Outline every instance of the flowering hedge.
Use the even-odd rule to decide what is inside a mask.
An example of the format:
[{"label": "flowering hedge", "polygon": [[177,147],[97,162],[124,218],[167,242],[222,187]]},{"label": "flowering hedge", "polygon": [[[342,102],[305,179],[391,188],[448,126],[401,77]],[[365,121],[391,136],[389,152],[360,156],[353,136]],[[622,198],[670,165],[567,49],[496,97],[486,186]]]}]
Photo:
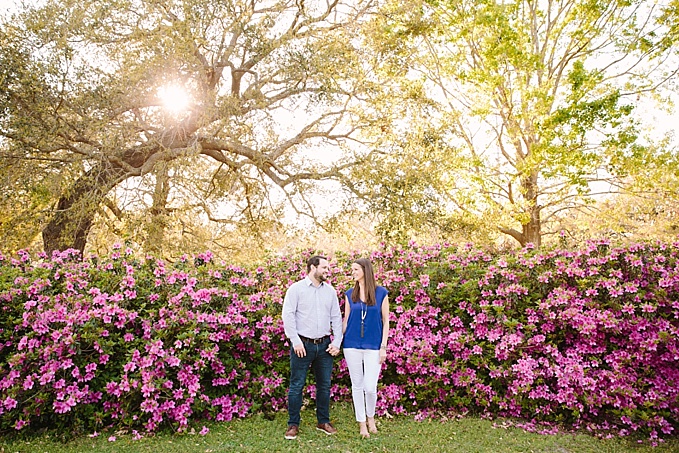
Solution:
[{"label": "flowering hedge", "polygon": [[[472,247],[454,248],[446,245],[383,250],[371,253],[379,281],[390,289],[392,332],[380,386],[379,413],[430,415],[475,413],[487,416],[510,416],[525,420],[525,428],[549,430],[554,426],[580,427],[602,435],[641,434],[654,441],[674,434],[679,420],[679,244],[641,244],[618,249],[601,240],[574,251],[558,250],[543,252],[526,249],[514,254],[494,255]],[[209,252],[171,265],[151,258],[139,261],[128,248],[104,258],[93,257],[83,260],[72,250],[34,258],[24,251],[13,257],[0,256],[0,430],[59,428],[75,434],[110,428],[151,431],[165,424],[182,431],[195,419],[227,420],[258,412],[285,409],[289,355],[279,314],[285,289],[303,275],[309,253],[274,259],[251,270],[216,262]],[[340,295],[349,285],[349,265],[356,254],[337,254],[331,278]],[[333,399],[350,400],[350,385],[346,366],[341,359],[334,375]]]}]

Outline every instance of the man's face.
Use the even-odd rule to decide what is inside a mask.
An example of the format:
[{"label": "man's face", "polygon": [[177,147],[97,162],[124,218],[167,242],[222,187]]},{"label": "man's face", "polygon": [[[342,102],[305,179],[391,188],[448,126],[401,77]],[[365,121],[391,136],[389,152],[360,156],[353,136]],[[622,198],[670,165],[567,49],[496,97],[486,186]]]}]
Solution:
[{"label": "man's face", "polygon": [[313,276],[317,281],[322,282],[326,281],[328,276],[329,270],[329,264],[327,260],[321,259],[318,266],[312,266],[312,272]]}]

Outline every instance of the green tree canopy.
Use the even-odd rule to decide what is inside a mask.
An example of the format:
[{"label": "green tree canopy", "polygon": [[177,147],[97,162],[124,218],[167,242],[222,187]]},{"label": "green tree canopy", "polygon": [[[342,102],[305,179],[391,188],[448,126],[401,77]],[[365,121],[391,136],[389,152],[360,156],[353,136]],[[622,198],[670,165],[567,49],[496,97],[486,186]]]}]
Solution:
[{"label": "green tree canopy", "polygon": [[[384,59],[383,69],[402,78],[401,100],[411,104],[410,127],[395,131],[391,145],[401,149],[402,160],[389,162],[396,180],[386,188],[393,191],[406,181],[419,196],[401,199],[412,215],[399,218],[399,210],[387,210],[386,224],[408,231],[424,221],[434,226],[470,223],[471,218],[508,235],[523,245],[531,243],[539,246],[553,221],[568,211],[586,208],[599,193],[620,191],[634,182],[645,162],[656,161],[664,150],[640,140],[641,116],[634,111],[639,102],[673,80],[678,67],[671,63],[676,32],[670,21],[671,7],[660,2],[567,0],[427,0],[405,4],[392,1],[372,23],[370,34],[377,58]],[[434,167],[409,166],[410,160],[433,155]],[[377,176],[371,185],[388,184],[382,174],[366,171]],[[384,204],[381,195],[373,204]]]}]

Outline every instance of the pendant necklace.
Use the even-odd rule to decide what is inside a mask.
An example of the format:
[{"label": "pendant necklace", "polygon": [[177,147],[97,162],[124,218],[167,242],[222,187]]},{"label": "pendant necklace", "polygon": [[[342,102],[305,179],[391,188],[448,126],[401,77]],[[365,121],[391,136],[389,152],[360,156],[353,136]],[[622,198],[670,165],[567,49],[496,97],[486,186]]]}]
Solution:
[{"label": "pendant necklace", "polygon": [[[364,321],[367,314],[367,305],[363,302],[361,300],[361,320],[360,337],[363,338],[364,336]],[[364,312],[364,308],[365,306],[365,310]]]}]

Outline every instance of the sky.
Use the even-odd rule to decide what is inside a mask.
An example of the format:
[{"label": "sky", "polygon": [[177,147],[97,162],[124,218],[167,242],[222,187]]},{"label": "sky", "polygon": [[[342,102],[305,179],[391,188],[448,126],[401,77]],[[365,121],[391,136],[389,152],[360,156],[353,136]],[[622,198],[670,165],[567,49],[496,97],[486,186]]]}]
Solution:
[{"label": "sky", "polygon": [[20,3],[20,1],[18,0],[0,0],[0,11],[5,11],[9,9],[13,9],[16,5]]}]

